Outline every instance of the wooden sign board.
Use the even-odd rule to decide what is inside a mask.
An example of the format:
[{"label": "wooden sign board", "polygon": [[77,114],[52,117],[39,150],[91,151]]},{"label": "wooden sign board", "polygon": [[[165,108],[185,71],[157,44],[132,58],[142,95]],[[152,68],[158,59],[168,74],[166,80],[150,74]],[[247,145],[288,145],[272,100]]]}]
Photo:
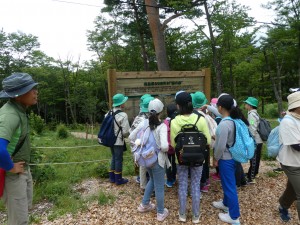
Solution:
[{"label": "wooden sign board", "polygon": [[166,105],[174,102],[174,98],[177,91],[183,90],[191,93],[193,92],[200,91],[204,92],[208,100],[211,98],[211,80],[210,69],[204,69],[200,71],[162,71],[132,72],[116,72],[116,70],[108,70],[109,105],[112,106],[112,97],[117,93],[121,93],[129,97],[129,98],[125,105],[125,111],[128,115],[129,120],[132,121],[139,112],[140,97],[146,93],[158,98]]}]

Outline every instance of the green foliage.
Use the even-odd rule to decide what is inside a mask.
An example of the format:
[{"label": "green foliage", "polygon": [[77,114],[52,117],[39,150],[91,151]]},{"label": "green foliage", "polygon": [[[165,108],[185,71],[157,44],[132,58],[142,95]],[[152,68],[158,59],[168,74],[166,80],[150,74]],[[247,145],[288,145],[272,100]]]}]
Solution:
[{"label": "green foliage", "polygon": [[97,175],[101,178],[108,178],[109,176],[108,177],[108,172],[109,164],[107,163],[100,163],[96,168],[95,172],[96,172]]},{"label": "green foliage", "polygon": [[113,195],[108,193],[109,194],[102,192],[104,191],[100,191],[98,197],[98,204],[101,205],[112,204],[116,199],[117,198]]},{"label": "green foliage", "polygon": [[33,132],[39,135],[44,131],[45,127],[44,119],[41,118],[41,116],[37,115],[32,112],[31,112],[29,116],[29,121],[31,129]]},{"label": "green foliage", "polygon": [[268,171],[266,174],[267,176],[271,178],[277,177],[280,175],[277,173],[272,171]]},{"label": "green foliage", "polygon": [[61,139],[65,139],[69,137],[69,133],[67,127],[65,125],[61,124],[57,127],[57,137]]}]

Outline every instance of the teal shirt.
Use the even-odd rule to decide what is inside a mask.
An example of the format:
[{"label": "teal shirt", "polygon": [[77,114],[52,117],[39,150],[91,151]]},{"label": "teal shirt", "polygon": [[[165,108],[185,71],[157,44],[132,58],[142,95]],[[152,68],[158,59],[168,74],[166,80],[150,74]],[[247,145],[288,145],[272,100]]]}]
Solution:
[{"label": "teal shirt", "polygon": [[29,137],[29,128],[28,119],[26,113],[26,108],[23,106],[12,100],[10,100],[0,108],[0,138],[6,139],[9,143],[7,149],[10,155],[12,155],[18,143],[22,141],[25,137],[26,138],[21,148],[16,154],[13,158],[13,162],[17,162],[24,161],[28,165],[30,161],[30,155],[31,153]]}]

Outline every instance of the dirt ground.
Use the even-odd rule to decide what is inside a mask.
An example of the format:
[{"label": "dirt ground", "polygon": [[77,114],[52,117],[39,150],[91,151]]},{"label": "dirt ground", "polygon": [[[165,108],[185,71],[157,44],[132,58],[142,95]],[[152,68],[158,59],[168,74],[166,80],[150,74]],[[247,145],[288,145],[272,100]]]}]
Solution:
[{"label": "dirt ground", "polygon": [[[118,186],[111,184],[105,180],[88,180],[79,185],[81,190],[83,189],[83,195],[88,195],[100,189],[107,193],[110,193],[116,196],[115,202],[110,205],[99,205],[95,202],[90,204],[87,211],[80,212],[75,215],[66,215],[54,221],[49,221],[44,217],[41,224],[97,224],[109,225],[116,224],[137,224],[135,225],[144,224],[183,224],[178,221],[178,209],[177,184],[172,188],[165,188],[165,207],[169,209],[170,214],[165,221],[161,223],[156,220],[156,211],[144,214],[137,212],[137,206],[140,204],[142,197],[139,186],[135,182],[135,178],[131,177],[128,184],[122,186]],[[257,179],[257,184],[249,185],[238,190],[241,213],[241,224],[248,225],[275,225],[284,224],[280,219],[277,211],[278,203],[278,198],[284,189],[286,182],[286,178],[283,173],[275,177],[270,177],[269,171],[271,171],[279,165],[275,162],[262,162],[260,178]],[[211,181],[211,185],[208,193],[204,193],[201,202],[201,219],[200,224],[209,225],[219,225],[226,224],[218,221],[218,214],[220,210],[213,208],[211,203],[222,198],[222,191],[220,182],[215,181]],[[290,211],[293,219],[287,224],[298,224],[297,214],[294,204]],[[188,212],[187,224],[192,224],[191,219],[191,197],[188,197]],[[155,203],[155,197],[151,200]]]}]

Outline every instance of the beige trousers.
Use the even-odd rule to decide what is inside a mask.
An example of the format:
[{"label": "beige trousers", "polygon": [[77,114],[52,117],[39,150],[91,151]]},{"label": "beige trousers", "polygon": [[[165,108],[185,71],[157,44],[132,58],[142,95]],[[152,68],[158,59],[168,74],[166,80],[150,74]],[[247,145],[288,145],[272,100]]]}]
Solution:
[{"label": "beige trousers", "polygon": [[5,182],[3,197],[4,202],[7,208],[8,216],[8,225],[27,225],[29,222],[29,210],[32,206],[33,190],[33,186],[31,173],[29,167],[24,173],[20,174],[12,174],[10,173],[6,175]]}]

